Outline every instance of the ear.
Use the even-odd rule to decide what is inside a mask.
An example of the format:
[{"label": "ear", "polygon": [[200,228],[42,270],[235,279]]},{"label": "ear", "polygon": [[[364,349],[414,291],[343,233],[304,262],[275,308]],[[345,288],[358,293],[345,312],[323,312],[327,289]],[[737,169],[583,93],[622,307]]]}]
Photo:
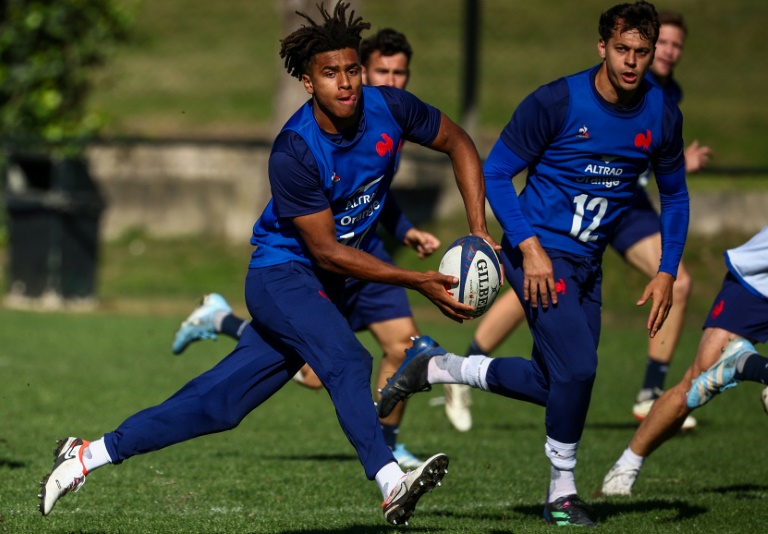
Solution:
[{"label": "ear", "polygon": [[304,86],[307,93],[311,95],[315,94],[314,93],[314,89],[313,84],[311,79],[308,74],[303,74],[301,78],[301,80]]},{"label": "ear", "polygon": [[604,60],[606,56],[606,42],[602,39],[600,39],[597,46],[598,52],[602,60],[603,59]]}]

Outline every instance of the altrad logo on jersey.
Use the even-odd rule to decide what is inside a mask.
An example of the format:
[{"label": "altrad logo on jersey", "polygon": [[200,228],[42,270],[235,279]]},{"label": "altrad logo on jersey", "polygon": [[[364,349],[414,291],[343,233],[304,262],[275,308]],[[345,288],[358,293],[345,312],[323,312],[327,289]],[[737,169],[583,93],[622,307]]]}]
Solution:
[{"label": "altrad logo on jersey", "polygon": [[349,226],[358,222],[370,216],[381,207],[380,202],[377,198],[378,188],[369,193],[368,191],[376,186],[383,180],[384,176],[380,176],[357,189],[346,201],[345,211],[353,210],[362,206],[367,206],[364,210],[354,215],[344,215],[339,222],[343,226]]},{"label": "altrad logo on jersey", "polygon": [[614,187],[620,185],[620,180],[611,177],[620,177],[623,173],[624,169],[620,167],[612,166],[611,163],[619,158],[604,155],[597,157],[606,164],[588,163],[582,171],[586,176],[576,177],[576,183],[583,183],[593,185],[602,185],[608,188]]}]

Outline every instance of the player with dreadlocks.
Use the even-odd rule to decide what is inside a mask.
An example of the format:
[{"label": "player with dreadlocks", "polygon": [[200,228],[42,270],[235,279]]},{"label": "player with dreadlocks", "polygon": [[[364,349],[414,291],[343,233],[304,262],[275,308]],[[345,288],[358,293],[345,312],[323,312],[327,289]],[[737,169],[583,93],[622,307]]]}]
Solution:
[{"label": "player with dreadlocks", "polygon": [[93,469],[204,435],[231,429],[290,380],[304,362],[308,362],[328,390],[342,428],[357,453],[368,479],[376,481],[382,493],[384,518],[393,525],[407,522],[421,496],[438,485],[447,469],[448,457],[438,453],[414,470],[404,475],[384,440],[370,392],[372,358],[354,334],[336,304],[347,277],[399,285],[420,291],[449,318],[459,321],[470,318],[472,309],[453,300],[443,288],[459,280],[433,271],[423,273],[400,268],[375,258],[367,252],[394,174],[400,144],[407,139],[449,155],[466,208],[470,231],[494,243],[487,232],[484,210],[484,187],[479,156],[469,136],[439,111],[404,91],[387,87],[363,87],[359,52],[360,32],[370,26],[352,13],[347,16],[348,3],[338,2],[331,13],[319,6],[324,21],[319,24],[300,12],[309,23],[282,40],[281,56],[289,73],[300,80],[312,98],[289,119],[274,142],[269,162],[269,176],[273,197],[254,226],[251,243],[255,246],[245,284],[246,304],[253,319],[233,351],[210,370],[192,380],[164,402],[134,415],[93,443],[73,436],[59,441],[51,474],[42,481],[40,511],[47,516],[61,496],[79,489]]},{"label": "player with dreadlocks", "polygon": [[[420,334],[413,318],[405,287],[350,278],[347,281],[341,309],[354,332],[369,331],[382,349],[382,356],[376,377],[376,389],[382,388],[401,364],[412,338]],[[360,57],[363,68],[363,80],[366,85],[395,87],[405,89],[409,79],[409,66],[412,50],[405,35],[392,29],[386,28],[360,42]],[[219,333],[238,341],[250,322],[250,317],[244,318],[236,314],[223,296],[217,293],[209,293],[202,298],[200,305],[193,310],[175,334],[172,348],[174,354],[181,354],[191,343],[201,340],[216,339]],[[426,258],[439,248],[440,242],[436,236],[415,227],[406,217],[393,197],[389,194],[379,223],[396,241],[413,249],[422,258]],[[380,420],[385,440],[402,469],[415,469],[423,462],[410,452],[400,440],[400,427],[405,411],[404,401],[386,418]],[[323,389],[323,383],[306,363],[294,377],[297,383],[312,389]],[[381,260],[389,263],[393,261],[382,240],[374,234],[368,252]],[[446,401],[446,413],[451,404]]]}]

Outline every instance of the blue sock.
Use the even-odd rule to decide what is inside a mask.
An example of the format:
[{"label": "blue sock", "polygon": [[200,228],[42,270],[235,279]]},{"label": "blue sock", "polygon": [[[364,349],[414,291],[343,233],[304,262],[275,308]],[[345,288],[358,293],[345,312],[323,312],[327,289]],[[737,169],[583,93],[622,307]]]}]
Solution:
[{"label": "blue sock", "polygon": [[659,362],[649,357],[648,357],[645,377],[642,389],[647,390],[663,390],[666,376],[669,368],[668,364]]},{"label": "blue sock", "polygon": [[396,445],[398,433],[399,433],[399,425],[389,425],[381,424],[381,426],[385,442],[390,449],[394,450]]},{"label": "blue sock", "polygon": [[244,328],[249,322],[230,313],[223,318],[220,333],[224,334],[234,339],[239,340],[242,334]]},{"label": "blue sock", "polygon": [[755,353],[745,356],[744,361],[738,363],[734,377],[736,380],[758,382],[764,384],[768,384],[768,359],[758,354]]},{"label": "blue sock", "polygon": [[475,339],[473,339],[470,345],[465,354],[465,356],[476,355],[480,355],[485,356],[489,355],[480,347]]}]

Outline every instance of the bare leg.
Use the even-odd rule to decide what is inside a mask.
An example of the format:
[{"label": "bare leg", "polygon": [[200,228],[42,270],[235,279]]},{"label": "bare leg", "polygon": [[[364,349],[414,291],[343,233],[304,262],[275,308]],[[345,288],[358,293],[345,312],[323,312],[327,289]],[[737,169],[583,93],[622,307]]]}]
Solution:
[{"label": "bare leg", "polygon": [[475,342],[484,350],[486,355],[494,351],[525,319],[525,314],[521,304],[515,292],[507,289],[496,301],[486,313],[475,331],[474,338]]},{"label": "bare leg", "polygon": [[[405,357],[405,350],[412,345],[411,338],[419,335],[416,325],[411,317],[405,317],[374,323],[367,327],[374,336],[383,350],[383,356],[376,381],[376,400],[380,398],[378,391],[386,385],[388,379],[393,376],[402,363]],[[406,403],[402,402],[394,408],[393,412],[380,421],[384,424],[396,426],[400,424]]]},{"label": "bare leg", "polygon": [[[678,275],[673,287],[673,306],[662,328],[655,337],[649,340],[648,356],[661,363],[667,363],[671,362],[674,351],[677,346],[683,326],[687,302],[691,291],[692,281],[690,276],[682,262],[678,269]],[[657,233],[638,242],[627,250],[625,256],[626,261],[649,278],[653,278],[658,271],[661,255],[661,236]]]},{"label": "bare leg", "polygon": [[678,431],[691,410],[686,406],[686,396],[691,384],[691,380],[695,378],[703,371],[714,365],[720,356],[722,350],[735,335],[731,332],[717,328],[706,328],[703,333],[694,362],[677,385],[667,391],[655,402],[648,415],[637,430],[630,443],[629,448],[636,454],[643,457],[647,457]]}]

